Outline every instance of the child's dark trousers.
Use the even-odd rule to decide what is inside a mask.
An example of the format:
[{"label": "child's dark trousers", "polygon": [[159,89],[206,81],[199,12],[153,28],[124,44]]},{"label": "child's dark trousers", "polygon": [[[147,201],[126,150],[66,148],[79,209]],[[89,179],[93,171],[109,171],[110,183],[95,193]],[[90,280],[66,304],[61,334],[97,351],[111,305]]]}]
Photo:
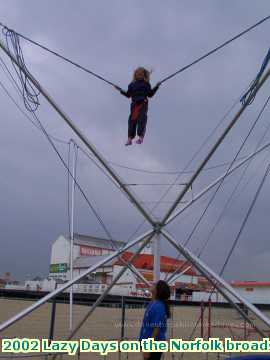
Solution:
[{"label": "child's dark trousers", "polygon": [[143,137],[145,136],[147,120],[148,102],[149,101],[143,101],[143,102],[131,104],[131,113],[129,117],[128,124],[128,137],[132,139],[136,136],[136,132],[139,137]]}]

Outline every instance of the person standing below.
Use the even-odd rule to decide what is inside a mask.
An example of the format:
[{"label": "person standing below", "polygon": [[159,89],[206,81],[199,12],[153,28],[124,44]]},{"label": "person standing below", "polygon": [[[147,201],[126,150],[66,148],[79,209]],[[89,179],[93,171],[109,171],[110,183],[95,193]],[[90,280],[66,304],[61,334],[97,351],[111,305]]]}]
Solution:
[{"label": "person standing below", "polygon": [[[152,288],[152,300],[146,308],[141,328],[139,339],[140,341],[144,339],[153,338],[157,341],[162,341],[166,340],[167,323],[167,319],[170,318],[169,297],[170,299],[170,289],[167,283],[163,280],[159,280]],[[157,360],[161,359],[162,353],[153,352],[149,353],[143,352],[143,360]]]},{"label": "person standing below", "polygon": [[121,92],[120,93],[128,98],[131,98],[131,110],[128,122],[128,139],[125,146],[132,145],[132,141],[135,137],[137,132],[138,138],[136,142],[138,144],[142,144],[145,136],[147,120],[148,104],[148,99],[154,96],[160,85],[160,82],[153,88],[151,88],[150,81],[150,72],[142,67],[138,67],[134,72],[133,77],[133,81],[129,84],[127,92],[123,90],[117,86],[114,87]]}]

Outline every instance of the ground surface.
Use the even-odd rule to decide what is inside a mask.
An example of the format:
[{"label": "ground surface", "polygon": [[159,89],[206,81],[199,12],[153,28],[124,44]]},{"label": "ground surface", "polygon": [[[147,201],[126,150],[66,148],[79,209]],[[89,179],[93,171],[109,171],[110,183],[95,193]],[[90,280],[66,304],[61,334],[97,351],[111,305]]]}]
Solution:
[{"label": "ground surface", "polygon": [[[77,339],[83,338],[97,340],[119,340],[121,336],[121,308],[97,308],[90,318],[86,322],[74,338]],[[12,337],[40,338],[48,338],[51,309],[51,304],[45,304],[30,315],[21,320],[0,334],[0,338]],[[235,337],[235,339],[244,339],[244,322],[234,309],[212,308],[211,317],[211,336],[223,339],[226,337]],[[172,318],[169,325],[168,334],[168,338],[182,338],[188,340],[200,315],[201,311],[200,307],[182,306],[172,308]],[[136,339],[138,335],[143,314],[144,309],[126,309],[125,328],[125,338],[130,339]],[[56,339],[63,340],[67,338],[69,333],[68,328],[69,310],[69,306],[64,304],[57,304],[54,337]],[[31,301],[0,299],[0,321],[1,323],[25,308],[31,305]],[[189,353],[184,355],[184,359],[223,359],[225,354],[193,354]],[[91,308],[86,306],[74,305],[74,323],[77,324]],[[207,338],[209,325],[208,316],[208,308],[206,308],[204,314],[204,337]],[[90,353],[80,355],[81,360],[88,359],[100,359],[106,357]],[[120,359],[142,359],[141,354],[122,354]],[[172,359],[177,360],[181,358],[180,354],[166,354],[165,359],[167,360]],[[247,333],[250,339],[259,339],[255,332],[249,331],[247,324]],[[201,323],[199,322],[193,337],[200,337],[201,333]],[[119,353],[107,355],[107,359],[119,359]],[[74,357],[69,357],[64,354],[63,360]],[[262,328],[266,327],[259,322],[256,322]],[[270,315],[270,311],[265,313]],[[4,355],[2,352],[0,358]]]}]

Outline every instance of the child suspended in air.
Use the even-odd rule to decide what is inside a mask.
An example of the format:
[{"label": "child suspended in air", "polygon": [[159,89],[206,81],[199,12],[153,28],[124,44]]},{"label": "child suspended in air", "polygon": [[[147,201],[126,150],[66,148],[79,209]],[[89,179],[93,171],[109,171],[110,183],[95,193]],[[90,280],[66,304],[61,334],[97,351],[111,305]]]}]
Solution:
[{"label": "child suspended in air", "polygon": [[132,141],[135,137],[137,132],[138,138],[136,143],[142,145],[146,130],[147,119],[148,105],[148,99],[154,96],[160,85],[160,82],[153,88],[151,88],[150,81],[150,72],[143,67],[139,67],[134,71],[133,80],[129,85],[127,91],[122,90],[119,86],[115,86],[117,90],[119,90],[121,94],[131,99],[131,108],[130,115],[128,121],[128,139],[125,146],[132,145]]}]

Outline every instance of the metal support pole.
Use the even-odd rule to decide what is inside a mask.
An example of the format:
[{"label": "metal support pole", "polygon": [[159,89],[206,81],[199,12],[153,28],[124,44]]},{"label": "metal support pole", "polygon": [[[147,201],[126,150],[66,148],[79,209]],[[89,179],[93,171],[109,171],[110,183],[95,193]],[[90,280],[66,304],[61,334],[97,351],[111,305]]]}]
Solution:
[{"label": "metal support pole", "polygon": [[51,340],[53,340],[54,336],[54,327],[55,323],[56,307],[56,303],[57,305],[55,298],[52,303],[52,309],[51,314],[50,327],[48,339]]},{"label": "metal support pole", "polygon": [[214,181],[198,194],[189,202],[181,209],[176,212],[169,217],[165,224],[166,226],[174,220],[187,209],[193,204],[197,201],[205,194],[209,191],[216,185],[223,180],[223,179],[231,174],[255,156],[259,154],[261,152],[265,150],[270,146],[270,142],[265,145],[260,147],[259,149],[252,153],[233,167],[227,172],[224,173]]},{"label": "metal support pole", "polygon": [[0,325],[0,332],[1,332],[16,322],[23,318],[48,301],[64,291],[77,282],[82,279],[89,274],[105,264],[111,260],[116,258],[123,253],[146,238],[150,237],[154,233],[153,230],[150,230],[145,233],[132,241],[117,251],[108,256],[107,258],[100,261],[83,272],[72,280],[69,281],[57,289],[53,291],[23,310],[1,324]]},{"label": "metal support pole", "polygon": [[[250,318],[240,308],[233,300],[230,295],[231,295],[235,298],[241,303],[245,304],[248,309],[252,312],[262,321],[270,328],[270,319],[266,316],[258,309],[254,305],[250,303],[233,289],[230,285],[217,274],[207,266],[204,262],[185,247],[177,242],[171,235],[164,230],[160,230],[164,236],[192,265],[214,285],[228,302],[234,307],[235,307],[240,314],[250,323],[255,326]],[[266,335],[256,326],[257,333],[258,331],[262,336]]]},{"label": "metal support pole", "polygon": [[203,340],[204,336],[204,310],[205,310],[204,306],[204,302],[202,300],[200,309],[201,313],[200,317],[201,321],[201,337]]},{"label": "metal support pole", "polygon": [[[171,316],[170,321],[171,327],[170,325],[171,329],[170,338],[172,339],[176,338],[174,336],[174,323],[175,325],[174,318],[174,306],[172,305],[170,306]],[[171,354],[171,359],[174,360],[175,360],[175,355],[176,355],[173,351]]]},{"label": "metal support pole", "polygon": [[211,297],[208,302],[208,340],[210,339],[211,335],[211,323],[212,321],[211,316],[212,308]]},{"label": "metal support pole", "polygon": [[122,296],[121,301],[121,307],[122,311],[121,320],[121,341],[124,340],[125,332],[125,298],[126,297]]},{"label": "metal support pole", "polygon": [[[52,339],[53,341],[54,335],[55,323],[56,307],[56,303],[57,305],[56,299],[53,299],[51,313],[50,325],[48,339],[50,344],[51,342]],[[45,360],[48,360],[49,358],[49,356],[45,356]],[[57,283],[55,283],[55,290],[57,287]]]},{"label": "metal support pole", "polygon": [[[247,323],[245,319],[244,321],[244,339],[246,342],[247,338]],[[244,306],[243,310],[247,315],[248,317],[248,309]]]},{"label": "metal support pole", "polygon": [[[244,105],[243,104],[232,120],[223,132],[222,134],[211,149],[196,171],[194,173],[191,178],[187,183],[187,184],[181,192],[174,203],[168,211],[161,223],[161,224],[165,224],[168,219],[174,211],[189,189],[200,173],[208,162],[212,157],[213,155],[225,138],[236,123],[242,114],[248,106],[248,98],[247,101]],[[270,75],[270,68],[261,79],[258,83],[257,87],[253,95],[255,95],[265,82]]]},{"label": "metal support pole", "polygon": [[187,268],[182,271],[182,272],[178,274],[179,269],[175,270],[175,271],[167,280],[168,283],[170,284],[177,280],[177,279],[183,275],[189,270],[191,269],[191,266],[188,266]]},{"label": "metal support pole", "polygon": [[[151,287],[151,283],[146,279],[144,277],[133,265],[130,265],[128,266],[131,271],[132,271],[135,276],[136,277],[140,279],[147,287]],[[125,265],[125,262],[122,263]]]},{"label": "metal support pole", "polygon": [[[72,178],[71,197],[70,228],[70,280],[74,279],[73,278],[73,259],[74,237],[74,217],[75,195],[75,181],[76,173],[77,151],[77,147],[74,143],[73,146],[74,150],[73,154],[72,171]],[[69,324],[69,330],[72,331],[73,323],[73,286],[71,286],[70,289],[70,303]]]},{"label": "metal support pole", "polygon": [[158,231],[154,237],[153,241],[152,242],[153,263],[153,269],[154,281],[155,283],[159,281],[160,279],[160,253],[161,239],[161,235],[159,231]]},{"label": "metal support pole", "polygon": [[122,191],[126,193],[131,203],[133,203],[140,212],[151,225],[156,224],[152,218],[140,203],[137,199],[135,195],[129,190],[129,188],[124,186],[124,183],[120,177],[108,163],[104,157],[103,157],[89,140],[79,129],[71,119],[58,105],[49,94],[41,85],[36,79],[33,75],[26,71],[18,62],[11,52],[7,48],[0,39],[0,47],[5,53],[20,70],[31,82],[39,91],[56,111],[60,116],[76,134],[85,145],[90,151],[99,161],[110,176]]}]

